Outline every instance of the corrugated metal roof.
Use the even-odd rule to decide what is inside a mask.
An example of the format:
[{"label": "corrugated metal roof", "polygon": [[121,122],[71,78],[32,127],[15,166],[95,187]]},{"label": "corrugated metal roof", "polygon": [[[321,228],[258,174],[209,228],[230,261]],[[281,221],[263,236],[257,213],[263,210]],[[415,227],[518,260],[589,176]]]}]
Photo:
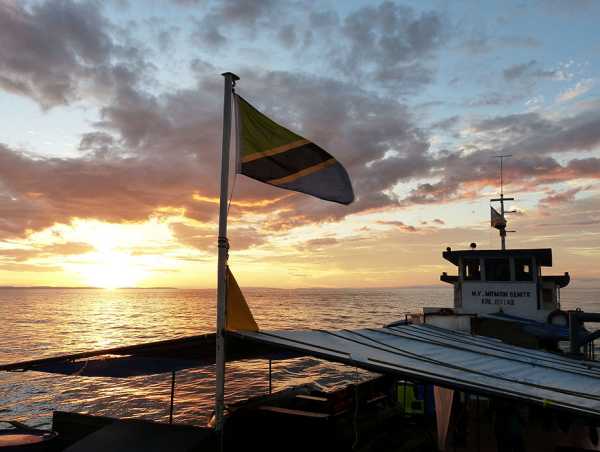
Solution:
[{"label": "corrugated metal roof", "polygon": [[599,364],[571,359],[560,355],[508,345],[494,339],[443,329],[430,325],[405,325],[385,328],[331,331],[317,330],[235,333],[239,338],[292,350],[378,372],[434,383],[441,386],[466,390],[477,393],[515,398],[548,406],[554,406],[585,414],[600,415],[600,368]]}]

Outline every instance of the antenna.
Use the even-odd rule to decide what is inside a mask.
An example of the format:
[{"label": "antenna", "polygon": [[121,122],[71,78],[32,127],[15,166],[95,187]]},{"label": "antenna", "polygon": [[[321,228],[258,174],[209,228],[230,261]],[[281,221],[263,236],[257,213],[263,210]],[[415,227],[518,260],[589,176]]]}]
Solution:
[{"label": "antenna", "polygon": [[503,155],[499,155],[494,157],[500,159],[500,198],[491,199],[491,202],[500,202],[501,209],[500,214],[501,218],[497,225],[493,224],[494,219],[492,219],[492,226],[497,228],[499,230],[501,241],[501,249],[504,250],[506,249],[506,236],[507,232],[516,232],[514,231],[506,231],[506,223],[505,214],[513,212],[514,211],[509,212],[505,210],[504,201],[510,201],[515,199],[511,197],[504,197],[503,188],[503,162],[504,158],[508,158],[513,156],[510,154],[505,154]]}]

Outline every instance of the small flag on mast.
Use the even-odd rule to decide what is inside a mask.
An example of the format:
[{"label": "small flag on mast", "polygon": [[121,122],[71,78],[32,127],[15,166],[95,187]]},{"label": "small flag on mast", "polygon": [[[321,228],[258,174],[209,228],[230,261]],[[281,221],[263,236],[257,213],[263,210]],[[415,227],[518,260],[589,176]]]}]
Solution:
[{"label": "small flag on mast", "polygon": [[505,217],[492,207],[491,208],[491,226],[497,229],[502,229],[506,228],[507,223]]},{"label": "small flag on mast", "polygon": [[258,331],[259,329],[251,312],[243,294],[231,270],[227,266],[227,312],[226,329],[231,331]]},{"label": "small flag on mast", "polygon": [[238,136],[238,172],[265,183],[290,190],[302,192],[318,198],[343,204],[349,204],[355,199],[350,179],[344,167],[333,157],[319,146],[276,123],[260,112],[238,95],[234,94],[237,110]]}]

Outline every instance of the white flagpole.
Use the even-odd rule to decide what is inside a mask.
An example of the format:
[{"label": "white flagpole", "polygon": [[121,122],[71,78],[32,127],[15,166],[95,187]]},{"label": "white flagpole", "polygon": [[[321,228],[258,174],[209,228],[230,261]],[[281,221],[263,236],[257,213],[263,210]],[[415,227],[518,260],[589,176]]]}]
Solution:
[{"label": "white flagpole", "polygon": [[223,430],[224,412],[225,366],[225,339],[224,334],[226,323],[226,269],[228,257],[227,219],[229,164],[229,155],[231,128],[232,93],[235,82],[239,77],[230,72],[222,73],[224,79],[223,135],[222,142],[221,181],[219,220],[218,253],[217,309],[216,342],[216,378],[215,401],[215,427],[220,434]]}]

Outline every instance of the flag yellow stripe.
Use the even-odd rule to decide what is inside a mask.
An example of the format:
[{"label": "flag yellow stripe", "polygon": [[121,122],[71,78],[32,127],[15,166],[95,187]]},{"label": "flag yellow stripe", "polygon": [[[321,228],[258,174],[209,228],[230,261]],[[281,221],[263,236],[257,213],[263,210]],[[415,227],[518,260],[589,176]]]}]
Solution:
[{"label": "flag yellow stripe", "polygon": [[290,143],[267,150],[266,151],[256,152],[246,156],[242,157],[241,162],[246,163],[258,159],[278,154],[304,145],[310,143],[310,141],[305,139],[301,139]]},{"label": "flag yellow stripe", "polygon": [[301,177],[309,175],[333,165],[337,162],[335,158],[330,159],[316,165],[309,167],[297,172],[287,176],[277,179],[269,180],[268,182],[269,184],[278,185],[284,184],[295,180]]}]

